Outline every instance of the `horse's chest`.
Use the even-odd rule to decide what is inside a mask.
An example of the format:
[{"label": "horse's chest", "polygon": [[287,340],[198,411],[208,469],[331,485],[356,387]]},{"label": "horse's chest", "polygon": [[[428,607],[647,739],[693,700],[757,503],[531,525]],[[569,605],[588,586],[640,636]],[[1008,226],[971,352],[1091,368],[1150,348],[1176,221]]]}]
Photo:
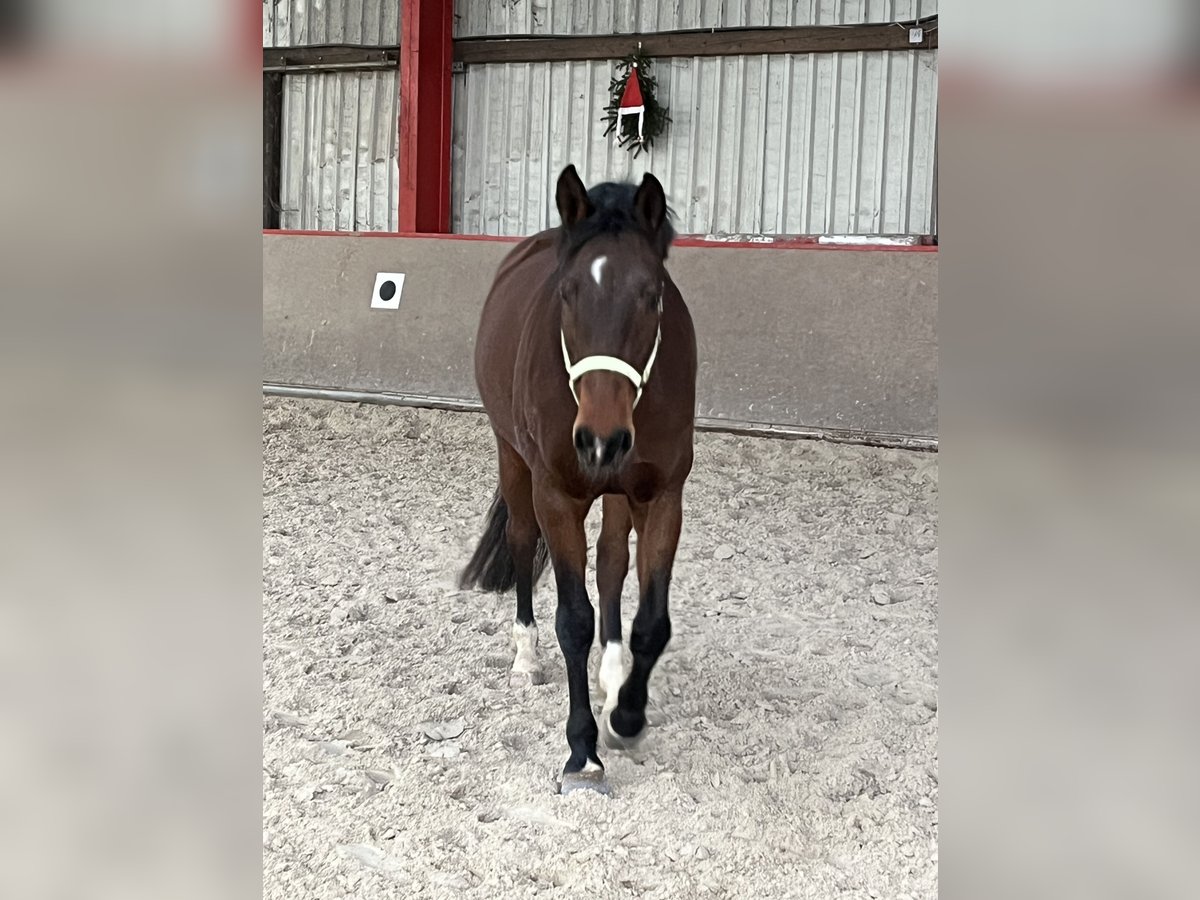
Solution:
[{"label": "horse's chest", "polygon": [[661,470],[651,463],[634,461],[629,464],[619,477],[621,492],[637,503],[644,503],[650,501],[660,492],[663,482]]}]

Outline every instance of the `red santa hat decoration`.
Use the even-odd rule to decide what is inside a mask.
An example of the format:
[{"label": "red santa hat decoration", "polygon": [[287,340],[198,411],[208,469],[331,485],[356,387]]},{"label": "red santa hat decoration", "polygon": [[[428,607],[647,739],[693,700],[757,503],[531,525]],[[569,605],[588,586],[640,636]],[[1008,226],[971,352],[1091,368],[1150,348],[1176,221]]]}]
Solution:
[{"label": "red santa hat decoration", "polygon": [[617,135],[619,141],[623,130],[622,125],[625,117],[636,115],[638,123],[636,143],[641,143],[644,139],[645,109],[638,72],[638,63],[634,61],[627,78],[617,109],[618,121]]}]

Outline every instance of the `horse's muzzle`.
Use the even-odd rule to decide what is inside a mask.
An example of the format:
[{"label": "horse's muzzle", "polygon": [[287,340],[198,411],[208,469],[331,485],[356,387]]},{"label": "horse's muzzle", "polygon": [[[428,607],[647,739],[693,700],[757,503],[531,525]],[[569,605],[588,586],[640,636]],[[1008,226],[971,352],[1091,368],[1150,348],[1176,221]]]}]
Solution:
[{"label": "horse's muzzle", "polygon": [[574,432],[574,443],[581,466],[586,473],[595,474],[618,469],[633,446],[633,437],[630,431],[624,428],[618,428],[605,438],[596,436],[591,429],[585,426],[578,426]]}]

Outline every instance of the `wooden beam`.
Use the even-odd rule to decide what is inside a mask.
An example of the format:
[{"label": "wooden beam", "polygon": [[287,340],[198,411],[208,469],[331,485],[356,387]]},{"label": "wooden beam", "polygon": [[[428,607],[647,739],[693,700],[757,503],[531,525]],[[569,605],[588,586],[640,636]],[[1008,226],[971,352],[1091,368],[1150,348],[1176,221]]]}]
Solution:
[{"label": "wooden beam", "polygon": [[[473,37],[453,40],[453,61],[467,63],[564,61],[618,59],[631,53],[641,41],[643,54],[654,57],[824,53],[884,50],[930,49],[938,48],[938,16],[910,22],[861,25],[748,28],[727,28],[610,35]],[[400,47],[395,45],[363,46],[332,44],[291,47],[263,48],[263,72],[391,69],[399,65]],[[920,43],[909,42],[909,28],[922,27],[923,35]]]},{"label": "wooden beam", "polygon": [[399,143],[399,231],[413,233],[447,233],[450,225],[452,60],[453,50],[453,0],[402,0],[401,4],[400,99]]},{"label": "wooden beam", "polygon": [[283,82],[283,73],[265,72],[263,76],[263,229],[276,229],[280,227]]},{"label": "wooden beam", "polygon": [[[653,58],[819,53],[896,50],[931,49],[938,47],[937,16],[913,22],[835,26],[805,26],[674,31],[638,34],[562,36],[475,37],[454,40],[454,60],[466,64],[598,60],[618,59],[636,51],[640,42],[642,54]],[[922,28],[922,39],[916,43],[910,42],[910,28]]]},{"label": "wooden beam", "polygon": [[268,72],[394,69],[398,66],[400,51],[399,46],[380,46],[366,47],[346,45],[307,46],[263,48],[263,71]]}]

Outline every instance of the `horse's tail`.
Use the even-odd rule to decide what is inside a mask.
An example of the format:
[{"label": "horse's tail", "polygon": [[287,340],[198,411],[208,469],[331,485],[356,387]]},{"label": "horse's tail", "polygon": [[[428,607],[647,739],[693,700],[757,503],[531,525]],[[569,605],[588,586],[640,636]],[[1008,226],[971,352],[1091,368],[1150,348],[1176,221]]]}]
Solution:
[{"label": "horse's tail", "polygon": [[[488,514],[484,532],[474,553],[461,574],[459,582],[460,589],[480,588],[486,591],[502,593],[512,589],[516,583],[516,566],[509,547],[506,533],[509,516],[509,510],[501,494],[497,491]],[[536,585],[548,562],[548,549],[543,539],[539,534],[533,568],[533,581]]]}]

